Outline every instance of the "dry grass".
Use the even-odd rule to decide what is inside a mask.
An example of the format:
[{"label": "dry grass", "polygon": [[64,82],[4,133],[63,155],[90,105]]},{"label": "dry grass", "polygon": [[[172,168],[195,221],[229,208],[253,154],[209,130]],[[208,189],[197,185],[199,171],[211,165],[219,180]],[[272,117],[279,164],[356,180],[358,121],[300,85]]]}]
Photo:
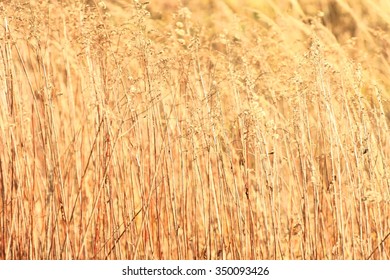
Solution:
[{"label": "dry grass", "polygon": [[389,131],[390,109],[390,6],[387,1],[362,0],[206,1],[179,5],[174,1],[153,1],[148,5],[127,1],[52,1],[6,1],[0,3],[0,188],[0,259],[390,259],[390,136]]}]

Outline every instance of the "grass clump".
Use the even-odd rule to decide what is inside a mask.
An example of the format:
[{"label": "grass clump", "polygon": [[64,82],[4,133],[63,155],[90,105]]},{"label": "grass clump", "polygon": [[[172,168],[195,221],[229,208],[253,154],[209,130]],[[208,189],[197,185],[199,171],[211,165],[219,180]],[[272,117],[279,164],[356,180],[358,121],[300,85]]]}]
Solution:
[{"label": "grass clump", "polygon": [[0,7],[2,29],[0,33],[0,148],[1,224],[0,257],[4,259],[389,259],[390,143],[389,135],[390,93],[388,43],[389,5],[367,1],[286,1],[235,1],[209,0],[194,4],[166,0],[143,4],[139,1],[5,1]]}]

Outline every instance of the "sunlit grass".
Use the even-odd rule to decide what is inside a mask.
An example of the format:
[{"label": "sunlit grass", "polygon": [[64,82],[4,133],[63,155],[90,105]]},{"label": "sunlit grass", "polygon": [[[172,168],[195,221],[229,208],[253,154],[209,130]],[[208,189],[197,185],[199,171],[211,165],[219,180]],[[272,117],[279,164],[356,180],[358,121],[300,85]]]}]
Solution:
[{"label": "sunlit grass", "polygon": [[0,4],[1,25],[0,38],[0,157],[1,215],[0,258],[6,259],[389,259],[390,143],[389,131],[390,107],[389,39],[390,8],[386,1],[281,1],[253,1],[213,0],[197,2],[153,1],[149,3],[122,1],[6,1]]}]

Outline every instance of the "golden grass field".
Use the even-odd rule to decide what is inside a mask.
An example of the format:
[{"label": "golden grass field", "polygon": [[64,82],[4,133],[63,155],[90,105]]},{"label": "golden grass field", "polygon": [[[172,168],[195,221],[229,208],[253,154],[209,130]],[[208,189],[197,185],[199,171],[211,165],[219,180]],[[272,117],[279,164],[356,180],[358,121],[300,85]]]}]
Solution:
[{"label": "golden grass field", "polygon": [[390,2],[386,0],[248,0],[152,1],[148,4],[127,0],[108,1],[52,0],[10,1],[0,2],[0,259],[295,259],[339,260],[344,259],[390,259]]}]

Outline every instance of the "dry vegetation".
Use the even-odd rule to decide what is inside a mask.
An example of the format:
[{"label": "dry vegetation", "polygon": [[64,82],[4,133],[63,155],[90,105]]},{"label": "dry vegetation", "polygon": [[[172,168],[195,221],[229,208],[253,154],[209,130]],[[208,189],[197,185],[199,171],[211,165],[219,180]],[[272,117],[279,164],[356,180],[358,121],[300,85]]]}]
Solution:
[{"label": "dry vegetation", "polygon": [[126,0],[108,1],[5,1],[0,4],[0,198],[0,259],[390,259],[390,65],[390,5],[388,0],[324,0],[244,1],[222,0],[184,1],[180,4],[174,0],[152,1],[148,5]]}]

